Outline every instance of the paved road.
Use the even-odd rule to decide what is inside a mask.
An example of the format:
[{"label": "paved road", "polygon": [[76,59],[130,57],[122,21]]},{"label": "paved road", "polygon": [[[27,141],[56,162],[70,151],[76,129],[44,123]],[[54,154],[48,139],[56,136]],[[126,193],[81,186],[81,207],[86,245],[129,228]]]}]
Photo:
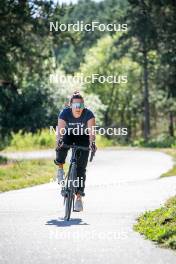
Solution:
[{"label": "paved road", "polygon": [[176,193],[176,177],[159,179],[159,175],[171,168],[172,162],[170,157],[162,153],[149,151],[129,150],[111,150],[103,151],[98,152],[93,164],[89,164],[87,179],[86,197],[84,199],[84,212],[78,213],[73,213],[71,221],[67,222],[63,221],[63,206],[58,187],[56,183],[45,184],[35,187],[0,194],[0,263],[5,264],[34,264],[46,264],[50,263],[55,264],[74,264],[83,263],[90,264],[94,263],[123,264],[176,264],[176,255],[173,251],[160,248],[150,241],[146,240],[132,229],[134,223],[137,216],[143,211],[156,208],[168,198]]}]

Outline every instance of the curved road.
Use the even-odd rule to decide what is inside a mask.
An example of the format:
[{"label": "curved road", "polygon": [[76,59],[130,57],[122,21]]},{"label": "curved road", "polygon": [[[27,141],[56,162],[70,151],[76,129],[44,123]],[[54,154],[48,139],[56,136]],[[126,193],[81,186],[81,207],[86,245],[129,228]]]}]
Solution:
[{"label": "curved road", "polygon": [[176,193],[176,177],[159,179],[160,175],[172,167],[172,161],[170,157],[162,153],[150,151],[132,150],[100,150],[97,154],[93,163],[88,165],[86,196],[84,199],[84,212],[78,213],[73,213],[71,221],[67,222],[63,221],[63,203],[57,183],[52,183],[24,189],[16,191],[12,191],[0,194],[0,263],[6,264],[17,264],[21,263],[30,264],[46,264],[50,263],[71,264],[85,263],[132,264],[176,264],[176,256],[174,252],[170,250],[160,248],[150,241],[146,240],[132,229],[138,215],[146,210],[157,208],[168,198]]}]

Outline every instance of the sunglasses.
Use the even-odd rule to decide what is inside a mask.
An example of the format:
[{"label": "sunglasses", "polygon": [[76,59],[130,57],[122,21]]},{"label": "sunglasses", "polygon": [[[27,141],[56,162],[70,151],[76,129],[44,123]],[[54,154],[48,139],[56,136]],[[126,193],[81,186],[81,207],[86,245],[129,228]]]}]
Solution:
[{"label": "sunglasses", "polygon": [[84,109],[84,103],[72,103],[71,106],[73,109]]}]

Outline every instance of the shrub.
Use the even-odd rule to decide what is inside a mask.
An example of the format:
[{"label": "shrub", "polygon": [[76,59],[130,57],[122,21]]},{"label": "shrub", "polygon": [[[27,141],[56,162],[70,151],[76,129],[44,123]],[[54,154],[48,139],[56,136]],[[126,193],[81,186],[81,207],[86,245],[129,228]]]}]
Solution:
[{"label": "shrub", "polygon": [[145,139],[141,139],[135,140],[132,144],[132,146],[138,146],[154,148],[165,148],[176,147],[176,138],[174,137],[172,137],[166,136],[162,134],[156,138],[150,139],[147,141],[143,140]]}]

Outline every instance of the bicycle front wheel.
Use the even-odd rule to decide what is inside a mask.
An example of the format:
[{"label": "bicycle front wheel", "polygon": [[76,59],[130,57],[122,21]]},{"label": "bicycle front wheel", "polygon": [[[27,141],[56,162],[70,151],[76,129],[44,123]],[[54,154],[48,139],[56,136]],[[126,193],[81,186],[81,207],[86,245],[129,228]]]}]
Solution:
[{"label": "bicycle front wheel", "polygon": [[76,168],[75,164],[71,164],[73,165],[70,168],[69,173],[67,179],[67,186],[66,190],[67,188],[65,199],[65,217],[64,217],[68,222],[69,220],[71,215],[72,205],[74,205],[74,191],[73,180],[75,179],[76,175]]},{"label": "bicycle front wheel", "polygon": [[69,190],[66,197],[65,198],[65,220],[69,221],[70,219],[72,207],[74,196],[72,191],[70,190]]}]

